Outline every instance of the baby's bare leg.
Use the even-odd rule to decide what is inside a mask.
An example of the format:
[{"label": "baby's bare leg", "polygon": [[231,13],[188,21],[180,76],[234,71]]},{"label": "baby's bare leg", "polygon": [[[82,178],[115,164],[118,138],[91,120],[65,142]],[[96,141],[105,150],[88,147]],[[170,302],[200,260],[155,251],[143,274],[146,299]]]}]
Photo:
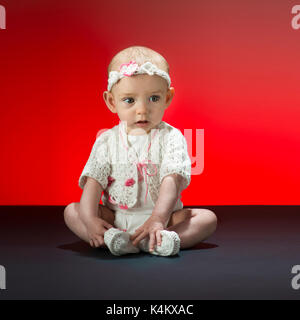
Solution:
[{"label": "baby's bare leg", "polygon": [[186,208],[177,211],[173,213],[171,217],[166,230],[175,231],[179,235],[181,244],[180,245],[181,249],[189,248],[206,239],[216,230],[217,223],[217,219],[215,214],[211,211],[207,209],[198,209]]},{"label": "baby's bare leg", "polygon": [[[88,243],[89,243],[89,241],[86,227],[82,220],[81,220],[79,212],[79,204],[78,202],[76,203],[72,203],[67,206],[64,211],[64,217],[66,225],[68,226],[70,230],[74,233],[81,239]],[[115,215],[114,214],[110,209],[100,204],[99,205],[99,209],[98,214],[99,218],[100,218],[108,222],[112,225],[114,226]],[[105,243],[103,246],[106,247]]]}]

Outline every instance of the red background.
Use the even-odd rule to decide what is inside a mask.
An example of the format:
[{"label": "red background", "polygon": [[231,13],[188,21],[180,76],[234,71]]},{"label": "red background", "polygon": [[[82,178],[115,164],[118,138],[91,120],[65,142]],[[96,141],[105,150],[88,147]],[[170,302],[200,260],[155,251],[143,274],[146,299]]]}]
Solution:
[{"label": "red background", "polygon": [[68,0],[0,0],[0,4],[6,7],[7,30],[0,30],[1,112],[1,176],[0,205],[63,205],[80,200],[81,190],[78,186],[78,179],[90,153],[97,131],[118,124],[118,118],[107,109],[102,98],[107,83],[106,68],[111,58],[120,50],[132,45],[144,45],[160,52],[169,62],[171,79],[176,92],[174,99],[163,120],[180,129],[204,129],[205,137],[204,172],[200,175],[193,175],[190,187],[183,192],[183,205],[249,205],[254,204],[299,205],[300,159],[299,155],[300,129],[300,104],[299,73],[300,31],[291,27],[293,1],[255,0],[242,1],[190,0],[183,1],[155,0],[150,1],[132,0],[105,1],[93,0],[78,1]]}]

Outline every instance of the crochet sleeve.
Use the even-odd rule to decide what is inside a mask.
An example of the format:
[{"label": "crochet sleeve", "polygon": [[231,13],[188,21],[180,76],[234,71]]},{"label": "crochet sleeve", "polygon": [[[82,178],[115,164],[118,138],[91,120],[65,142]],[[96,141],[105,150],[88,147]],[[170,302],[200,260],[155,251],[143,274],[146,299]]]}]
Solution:
[{"label": "crochet sleeve", "polygon": [[83,189],[87,179],[87,177],[91,177],[98,181],[102,188],[106,189],[108,181],[108,176],[110,175],[111,169],[108,151],[107,137],[104,133],[98,137],[95,142],[92,148],[90,155],[81,175],[79,179],[79,188]]},{"label": "crochet sleeve", "polygon": [[160,185],[164,177],[168,175],[176,173],[180,175],[185,178],[183,185],[182,190],[187,188],[190,183],[191,179],[191,162],[188,154],[187,147],[186,139],[178,129],[175,129],[166,137],[163,158],[160,170]]}]

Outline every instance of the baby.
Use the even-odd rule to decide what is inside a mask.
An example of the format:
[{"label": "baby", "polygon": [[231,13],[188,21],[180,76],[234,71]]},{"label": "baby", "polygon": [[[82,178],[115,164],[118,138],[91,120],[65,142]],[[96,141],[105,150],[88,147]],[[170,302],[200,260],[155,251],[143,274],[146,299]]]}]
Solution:
[{"label": "baby", "polygon": [[[143,251],[154,255],[167,256],[176,255],[180,249],[189,248],[209,237],[216,230],[217,218],[213,212],[206,209],[184,208],[180,198],[181,192],[189,185],[191,177],[191,164],[187,150],[186,140],[180,131],[162,120],[165,110],[170,104],[174,95],[174,88],[170,86],[171,82],[168,63],[163,56],[149,48],[140,46],[133,46],[123,50],[114,56],[108,67],[108,88],[103,94],[104,100],[110,111],[118,114],[119,124],[97,136],[88,160],[79,179],[79,185],[83,190],[80,203],[71,203],[65,208],[64,215],[66,225],[80,238],[94,247],[107,247],[113,255],[121,255]],[[103,205],[99,204],[103,192]]]}]

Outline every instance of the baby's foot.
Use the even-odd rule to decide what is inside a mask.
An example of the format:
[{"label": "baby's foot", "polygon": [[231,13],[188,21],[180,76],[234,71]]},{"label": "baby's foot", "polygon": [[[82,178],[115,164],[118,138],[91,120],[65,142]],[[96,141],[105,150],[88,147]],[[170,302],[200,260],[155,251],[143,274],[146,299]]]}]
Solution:
[{"label": "baby's foot", "polygon": [[104,234],[104,241],[107,246],[112,254],[118,256],[130,253],[137,253],[140,251],[138,247],[133,246],[130,240],[130,234],[128,233],[115,228],[109,228]]},{"label": "baby's foot", "polygon": [[145,238],[140,241],[138,246],[142,251],[151,253],[151,254],[155,255],[166,256],[175,255],[179,252],[180,248],[180,239],[178,235],[175,231],[171,231],[163,230],[161,232],[161,237],[162,239],[161,244],[159,247],[158,245],[154,246],[154,250],[153,251],[149,251],[149,237]]}]

